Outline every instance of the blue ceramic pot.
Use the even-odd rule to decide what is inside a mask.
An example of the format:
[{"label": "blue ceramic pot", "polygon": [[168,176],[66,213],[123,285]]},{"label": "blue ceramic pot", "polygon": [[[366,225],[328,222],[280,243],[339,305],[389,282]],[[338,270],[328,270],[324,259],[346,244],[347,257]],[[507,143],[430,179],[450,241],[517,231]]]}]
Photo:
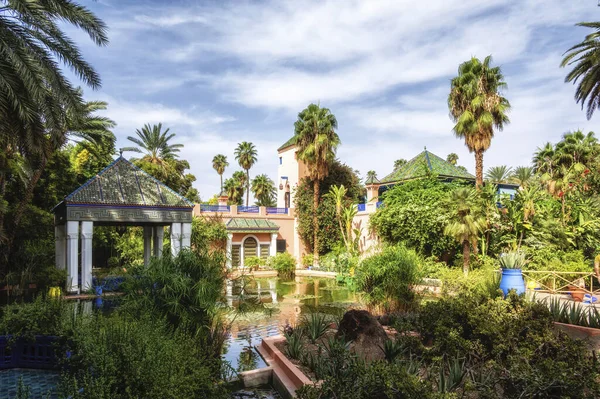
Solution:
[{"label": "blue ceramic pot", "polygon": [[94,289],[95,287],[95,292],[97,296],[101,296],[103,293],[103,287],[101,286],[95,286]]},{"label": "blue ceramic pot", "polygon": [[500,288],[506,296],[511,289],[515,290],[517,294],[521,294],[525,293],[525,285],[521,269],[502,269],[502,275],[500,284]]}]

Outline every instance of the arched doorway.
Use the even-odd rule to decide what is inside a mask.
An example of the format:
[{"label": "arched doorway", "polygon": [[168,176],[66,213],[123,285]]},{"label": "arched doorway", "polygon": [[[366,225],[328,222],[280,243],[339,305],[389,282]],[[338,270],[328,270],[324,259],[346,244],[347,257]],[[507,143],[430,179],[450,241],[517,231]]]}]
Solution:
[{"label": "arched doorway", "polygon": [[258,249],[258,243],[255,237],[250,236],[246,238],[245,239],[243,243],[244,257],[244,265],[247,258],[254,256],[259,256]]}]

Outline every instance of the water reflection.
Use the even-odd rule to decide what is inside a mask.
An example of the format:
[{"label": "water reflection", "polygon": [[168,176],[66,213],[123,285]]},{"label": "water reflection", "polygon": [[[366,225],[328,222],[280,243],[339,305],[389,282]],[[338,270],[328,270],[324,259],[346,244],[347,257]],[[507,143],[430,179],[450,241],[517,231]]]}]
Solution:
[{"label": "water reflection", "polygon": [[255,279],[240,279],[228,282],[225,291],[228,305],[240,310],[231,315],[231,330],[224,351],[224,359],[230,362],[233,368],[240,371],[263,367],[264,363],[253,348],[260,343],[262,338],[279,334],[286,324],[295,325],[300,322],[303,314],[313,309],[319,312],[339,316],[349,307],[358,305],[355,294],[340,286],[332,279],[325,279],[296,277],[290,280],[285,280],[277,278]]}]

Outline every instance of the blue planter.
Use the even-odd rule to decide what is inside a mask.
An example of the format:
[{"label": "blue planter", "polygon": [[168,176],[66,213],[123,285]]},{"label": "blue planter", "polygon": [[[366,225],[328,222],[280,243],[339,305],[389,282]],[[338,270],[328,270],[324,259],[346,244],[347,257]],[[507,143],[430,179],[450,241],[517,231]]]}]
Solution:
[{"label": "blue planter", "polygon": [[103,293],[103,287],[101,286],[95,286],[94,289],[95,287],[95,292],[97,296],[101,296]]},{"label": "blue planter", "polygon": [[525,293],[525,285],[521,269],[502,269],[502,275],[500,284],[500,288],[506,296],[511,289],[515,290],[517,294],[521,294]]}]

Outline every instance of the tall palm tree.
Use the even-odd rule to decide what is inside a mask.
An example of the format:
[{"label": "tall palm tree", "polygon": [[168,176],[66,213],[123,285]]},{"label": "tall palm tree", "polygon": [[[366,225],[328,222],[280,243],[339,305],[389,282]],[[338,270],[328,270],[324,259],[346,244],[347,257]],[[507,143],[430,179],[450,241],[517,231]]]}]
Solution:
[{"label": "tall palm tree", "polygon": [[511,176],[512,169],[504,164],[499,166],[492,167],[488,169],[485,175],[485,180],[495,185],[508,182],[508,181]]},{"label": "tall palm tree", "polygon": [[367,182],[374,181],[376,178],[377,180],[377,175],[376,171],[372,170],[367,171],[366,180]]},{"label": "tall palm tree", "polygon": [[248,186],[247,178],[247,174],[242,171],[237,171],[233,173],[232,178],[237,194],[235,195],[236,199],[236,203],[240,205],[243,203],[244,193]]},{"label": "tall palm tree", "polygon": [[459,158],[457,154],[455,153],[451,153],[447,155],[446,161],[453,165],[456,165]]},{"label": "tall palm tree", "polygon": [[453,191],[450,200],[450,209],[452,209],[452,215],[451,222],[445,227],[445,234],[450,236],[457,240],[462,246],[463,250],[463,271],[466,276],[468,274],[471,248],[477,248],[477,242],[480,232],[485,228],[485,219],[477,215],[475,207],[476,203],[476,194],[474,190],[470,188],[461,188]]},{"label": "tall palm tree", "polygon": [[142,129],[136,129],[136,133],[137,137],[128,136],[127,139],[137,145],[137,147],[129,147],[123,148],[123,151],[131,151],[145,154],[142,159],[150,163],[164,166],[166,160],[178,158],[178,154],[183,146],[182,144],[170,144],[170,141],[175,137],[175,133],[169,134],[169,127],[162,132],[162,124],[160,123],[156,125],[145,124]]},{"label": "tall palm tree", "polygon": [[407,160],[406,160],[402,158],[401,159],[397,159],[394,163],[394,170],[396,170],[403,166],[407,163]]},{"label": "tall palm tree", "polygon": [[266,174],[262,174],[256,176],[252,181],[251,189],[257,201],[257,206],[274,206],[275,199],[276,195],[276,191],[275,184]]},{"label": "tall palm tree", "polygon": [[213,168],[219,174],[220,178],[220,194],[223,190],[223,174],[225,170],[229,165],[228,161],[226,156],[222,154],[219,154],[213,157],[212,164]]},{"label": "tall palm tree", "polygon": [[337,148],[340,143],[340,138],[336,132],[337,126],[337,120],[328,108],[323,108],[316,104],[310,104],[307,108],[300,112],[294,125],[298,159],[304,162],[307,167],[308,177],[313,180],[313,256],[315,264],[318,264],[318,223],[317,212],[320,196],[320,183],[329,173],[330,166],[334,160]]},{"label": "tall palm tree", "polygon": [[553,176],[553,171],[555,164],[555,150],[553,144],[548,142],[542,147],[538,147],[534,154],[533,161],[534,171],[541,173],[548,173]]},{"label": "tall palm tree", "polygon": [[257,161],[257,152],[255,147],[253,143],[247,142],[245,141],[239,144],[235,151],[235,158],[238,162],[241,167],[246,171],[246,206],[248,206],[249,202],[250,183],[249,170]]},{"label": "tall palm tree", "polygon": [[558,163],[567,167],[575,163],[589,164],[590,161],[593,160],[598,153],[598,141],[593,131],[585,134],[580,130],[576,130],[578,131],[565,133],[562,140],[556,145],[555,152],[555,156]]},{"label": "tall palm tree", "polygon": [[70,24],[84,31],[97,46],[105,46],[108,42],[106,25],[86,8],[70,0],[37,1],[23,0],[2,1],[0,8],[0,78],[0,143],[4,144],[3,138],[9,137],[21,150],[25,154],[45,152],[46,136],[51,131],[66,131],[66,113],[77,113],[83,102],[80,91],[70,83],[61,69],[61,64],[68,66],[70,70],[88,86],[95,89],[100,87],[100,76],[83,58],[79,49],[62,29],[64,23]]},{"label": "tall palm tree", "polygon": [[520,166],[515,169],[511,177],[511,180],[522,188],[524,188],[528,186],[533,178],[534,175],[532,167]]},{"label": "tall palm tree", "polygon": [[463,139],[469,151],[475,154],[476,186],[480,188],[483,183],[483,154],[490,146],[494,133],[494,129],[502,130],[505,124],[509,123],[509,119],[506,114],[510,109],[510,103],[500,93],[506,86],[500,67],[491,67],[491,56],[487,56],[482,62],[475,57],[459,65],[458,76],[452,79],[448,101],[451,117],[455,123],[454,130],[456,137]]},{"label": "tall palm tree", "polygon": [[594,112],[600,105],[600,22],[584,22],[576,25],[594,29],[594,32],[586,36],[583,42],[575,45],[566,51],[560,67],[573,66],[573,69],[569,72],[565,78],[565,82],[572,82],[577,85],[575,95],[576,102],[581,104],[582,110],[585,106],[587,119],[591,118]]}]

